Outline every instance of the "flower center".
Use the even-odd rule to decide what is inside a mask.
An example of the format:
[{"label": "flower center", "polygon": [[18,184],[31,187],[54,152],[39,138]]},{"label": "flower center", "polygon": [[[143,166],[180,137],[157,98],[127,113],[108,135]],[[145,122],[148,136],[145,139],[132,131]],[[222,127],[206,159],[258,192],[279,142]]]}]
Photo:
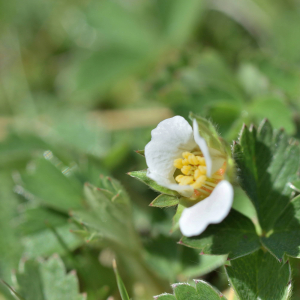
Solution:
[{"label": "flower center", "polygon": [[[180,174],[175,177],[175,180],[181,185],[189,185],[194,188],[195,196],[199,197],[201,196],[205,198],[209,196],[218,182],[219,182],[223,179],[226,165],[224,164],[221,169],[216,172],[209,178],[207,176],[207,171],[205,159],[201,151],[196,151],[191,153],[189,152],[182,152],[182,158],[175,159],[173,164],[176,168],[180,170]],[[177,169],[174,174],[178,174]]]}]

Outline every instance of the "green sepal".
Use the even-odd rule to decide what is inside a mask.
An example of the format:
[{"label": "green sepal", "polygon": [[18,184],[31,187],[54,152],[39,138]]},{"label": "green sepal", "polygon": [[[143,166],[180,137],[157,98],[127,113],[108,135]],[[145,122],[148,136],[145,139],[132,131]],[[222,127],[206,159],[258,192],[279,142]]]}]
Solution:
[{"label": "green sepal", "polygon": [[277,259],[281,261],[285,259],[285,254],[289,256],[300,258],[300,195],[292,200],[279,218],[274,225],[274,226],[268,237],[262,237],[261,240],[265,246]]},{"label": "green sepal", "polygon": [[200,250],[202,254],[221,255],[228,254],[228,259],[235,259],[253,252],[260,248],[261,244],[257,235],[252,221],[240,213],[232,209],[228,216],[219,224],[210,224],[205,231],[198,236],[192,237],[185,237],[184,235],[179,243],[189,247],[195,248]]},{"label": "green sepal", "polygon": [[270,253],[260,250],[251,254],[232,261],[230,266],[224,266],[231,285],[240,299],[267,300],[285,300],[290,299],[292,289],[291,286],[291,269],[289,263],[279,263]]},{"label": "green sepal", "polygon": [[179,229],[179,220],[182,213],[185,207],[186,206],[184,206],[179,203],[177,207],[176,212],[173,218],[173,222],[171,232],[172,233],[177,230]]},{"label": "green sepal", "polygon": [[214,125],[208,120],[192,113],[190,113],[189,117],[193,122],[194,118],[197,121],[199,129],[199,133],[202,138],[204,138],[207,144],[208,148],[212,148],[219,151],[220,152],[220,156],[222,156],[226,162],[226,173],[228,177],[229,181],[232,181],[234,176],[234,162],[231,155],[231,151],[230,147],[226,141],[220,137]]},{"label": "green sepal", "polygon": [[206,119],[196,115],[195,114],[191,112],[189,115],[189,117],[193,122],[194,118],[197,122],[199,127],[199,132],[202,138],[204,138],[209,148],[213,148],[220,151],[222,153],[224,153],[224,146],[220,139],[219,140],[219,135],[214,126],[210,121]]},{"label": "green sepal", "polygon": [[145,150],[136,150],[135,152],[140,155],[144,157],[145,157]]},{"label": "green sepal", "polygon": [[162,207],[168,207],[177,205],[179,202],[179,198],[177,197],[164,194],[161,194],[150,203],[149,206],[164,208]]},{"label": "green sepal", "polygon": [[223,154],[224,154],[224,158],[231,154],[230,153],[229,149],[228,149],[225,141],[221,138],[220,137],[214,125],[208,120],[193,113],[190,113],[189,117],[193,122],[194,118],[197,121],[199,129],[200,136],[205,139],[206,142],[208,147],[211,148],[215,149],[219,151]]},{"label": "green sepal", "polygon": [[127,173],[129,175],[139,180],[147,185],[152,189],[163,194],[165,194],[173,196],[179,196],[179,192],[178,194],[177,192],[161,186],[159,185],[153,180],[148,177],[147,176],[147,170],[143,170],[139,171],[134,171]]},{"label": "green sepal", "polygon": [[233,148],[233,152],[237,167],[237,174],[240,179],[241,186],[247,194],[254,205],[256,210],[260,226],[265,233],[269,232],[290,201],[293,192],[288,183],[298,179],[297,173],[300,165],[300,152],[299,145],[282,130],[274,130],[268,120],[264,120],[260,125],[257,131],[252,125],[250,128],[244,126],[239,137],[239,141],[234,143]]}]

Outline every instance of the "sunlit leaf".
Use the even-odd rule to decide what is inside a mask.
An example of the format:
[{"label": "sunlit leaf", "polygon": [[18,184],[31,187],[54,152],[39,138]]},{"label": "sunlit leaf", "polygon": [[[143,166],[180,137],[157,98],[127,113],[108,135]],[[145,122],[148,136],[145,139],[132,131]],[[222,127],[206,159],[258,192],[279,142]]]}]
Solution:
[{"label": "sunlit leaf", "polygon": [[221,300],[226,300],[226,299],[223,294],[218,291],[209,284],[207,282],[200,280],[195,280],[195,282],[196,288],[195,288],[187,283],[176,283],[172,285],[174,295],[168,294],[164,294],[156,296],[154,296],[154,299],[163,300],[188,300],[195,299],[216,300],[223,299]]},{"label": "sunlit leaf", "polygon": [[251,254],[235,260],[231,261],[231,266],[226,266],[226,271],[232,286],[240,299],[273,300],[283,300],[290,299],[291,291],[291,285],[290,281],[291,275],[291,271],[289,263],[279,263],[270,253],[260,250]]}]

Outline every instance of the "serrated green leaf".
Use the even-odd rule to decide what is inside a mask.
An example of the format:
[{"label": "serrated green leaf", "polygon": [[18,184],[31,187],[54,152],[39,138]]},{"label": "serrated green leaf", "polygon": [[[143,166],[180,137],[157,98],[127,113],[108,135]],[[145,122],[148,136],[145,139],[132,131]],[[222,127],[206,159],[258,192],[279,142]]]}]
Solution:
[{"label": "serrated green leaf", "polygon": [[222,293],[219,292],[206,282],[201,280],[195,280],[196,289],[190,285],[186,283],[182,283],[174,284],[172,285],[174,292],[174,294],[177,300],[196,300],[200,299],[211,300],[217,300],[222,299],[226,300]]},{"label": "serrated green leaf", "polygon": [[195,282],[196,288],[187,283],[177,283],[172,285],[174,295],[168,294],[163,294],[155,296],[154,295],[154,299],[163,300],[219,300],[226,300],[226,299],[223,294],[218,291],[209,284],[206,282],[202,280],[194,280]]},{"label": "serrated green leaf", "polygon": [[24,271],[16,274],[17,281],[19,286],[18,291],[25,299],[31,300],[35,299],[36,300],[43,300],[45,299],[43,293],[42,281],[38,262],[29,260],[24,263]]},{"label": "serrated green leaf", "polygon": [[202,280],[195,280],[196,287],[197,291],[200,296],[205,296],[205,299],[208,300],[213,300],[222,299],[226,300],[226,299],[223,295],[223,294],[218,291],[209,284],[206,282]]},{"label": "serrated green leaf", "polygon": [[143,170],[139,171],[132,171],[127,174],[141,181],[147,185],[154,190],[161,193],[173,196],[178,196],[179,194],[175,191],[168,189],[159,185],[154,181],[147,177],[147,170]]},{"label": "serrated green leaf", "polygon": [[17,218],[18,224],[16,230],[22,234],[21,242],[28,258],[35,258],[41,256],[49,256],[55,253],[60,255],[64,255],[68,252],[74,250],[84,242],[69,230],[78,228],[69,222],[69,216],[67,215],[45,207],[29,207],[25,205]]},{"label": "serrated green leaf", "polygon": [[172,286],[174,290],[174,294],[177,300],[184,300],[191,299],[195,300],[200,298],[199,297],[197,290],[193,287],[188,284],[184,283],[180,283],[178,284],[173,284]]},{"label": "serrated green leaf", "polygon": [[261,239],[263,243],[269,251],[275,255],[279,260],[283,259],[284,254],[295,257],[300,257],[300,196],[296,196],[298,197],[294,198],[279,218],[274,225],[271,235],[267,237],[262,237]]},{"label": "serrated green leaf", "polygon": [[129,205],[129,200],[128,196],[124,190],[120,190],[121,186],[118,182],[110,178],[106,181],[104,178],[104,182],[107,187],[110,185],[110,191],[113,192],[113,197],[108,198],[109,194],[103,192],[103,190],[88,184],[85,185],[84,190],[84,194],[87,206],[85,210],[76,210],[72,212],[73,218],[84,225],[92,235],[96,234],[98,238],[106,242],[113,242],[114,244],[121,245],[125,247],[134,247],[137,245],[133,245],[136,240],[136,234],[133,227],[131,215],[131,210]]},{"label": "serrated green leaf", "polygon": [[249,130],[245,125],[242,131],[238,143],[235,144],[233,148],[234,157],[238,167],[237,170],[241,185],[246,192],[253,203],[256,209],[260,225],[266,233],[270,230],[275,222],[289,203],[292,191],[288,183],[296,179],[300,163],[300,150],[298,145],[288,137],[283,130],[273,130],[269,122],[266,120],[261,123],[257,131],[253,126]]},{"label": "serrated green leaf", "polygon": [[231,266],[226,267],[226,271],[232,286],[240,299],[263,300],[282,300],[289,299],[291,292],[291,283],[290,285],[291,272],[289,263],[279,263],[270,253],[260,250],[251,254],[235,260],[231,261]]},{"label": "serrated green leaf", "polygon": [[184,236],[181,240],[181,243],[187,246],[199,249],[204,254],[210,254],[217,255],[228,254],[228,259],[234,259],[248,254],[260,248],[260,242],[255,230],[253,223],[246,217],[233,209],[231,211],[224,221],[218,224],[209,225],[205,231],[200,236],[188,238]]},{"label": "serrated green leaf", "polygon": [[43,284],[43,292],[45,296],[45,299],[50,300],[66,299],[75,300],[81,300],[85,299],[85,296],[79,294],[79,286],[75,271],[71,271],[68,275],[66,271],[62,261],[58,256],[54,256],[44,262],[40,266],[41,276]]},{"label": "serrated green leaf", "polygon": [[86,300],[85,296],[79,294],[79,286],[75,271],[68,274],[67,275],[62,260],[56,255],[50,258],[46,261],[37,261],[31,260],[25,261],[16,275],[17,283],[17,293],[27,300],[59,300],[63,299],[76,300]]},{"label": "serrated green leaf", "polygon": [[149,206],[158,207],[168,207],[177,205],[179,202],[179,198],[177,197],[172,196],[164,194],[161,194],[151,202]]},{"label": "serrated green leaf", "polygon": [[113,261],[113,265],[116,278],[118,287],[122,300],[130,300],[125,286],[118,272],[117,266],[115,261]]}]

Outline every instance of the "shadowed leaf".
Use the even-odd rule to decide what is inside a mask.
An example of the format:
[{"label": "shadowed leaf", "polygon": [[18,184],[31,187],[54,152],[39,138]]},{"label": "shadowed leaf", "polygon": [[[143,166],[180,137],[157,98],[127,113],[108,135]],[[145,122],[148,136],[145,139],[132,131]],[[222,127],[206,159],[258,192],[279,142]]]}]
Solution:
[{"label": "shadowed leaf", "polygon": [[261,239],[264,244],[270,252],[274,254],[279,260],[283,259],[284,254],[295,257],[300,257],[300,196],[293,199],[286,209],[276,222],[271,233],[270,237],[262,237]]},{"label": "shadowed leaf", "polygon": [[234,144],[233,151],[234,156],[237,166],[237,170],[241,185],[255,206],[260,224],[263,230],[267,232],[271,229],[275,222],[289,203],[292,191],[288,183],[296,179],[300,163],[300,150],[298,145],[292,140],[287,135],[283,130],[273,130],[269,122],[266,120],[261,123],[257,131],[253,126],[249,130],[245,125],[239,138],[239,142]]},{"label": "shadowed leaf", "polygon": [[238,257],[246,255],[260,248],[260,242],[255,230],[253,223],[247,217],[232,209],[231,211],[224,221],[218,224],[209,225],[205,231],[199,236],[189,238],[184,236],[181,241],[184,245],[201,250],[201,254],[208,254],[217,255],[228,254],[228,259],[234,259]]}]

